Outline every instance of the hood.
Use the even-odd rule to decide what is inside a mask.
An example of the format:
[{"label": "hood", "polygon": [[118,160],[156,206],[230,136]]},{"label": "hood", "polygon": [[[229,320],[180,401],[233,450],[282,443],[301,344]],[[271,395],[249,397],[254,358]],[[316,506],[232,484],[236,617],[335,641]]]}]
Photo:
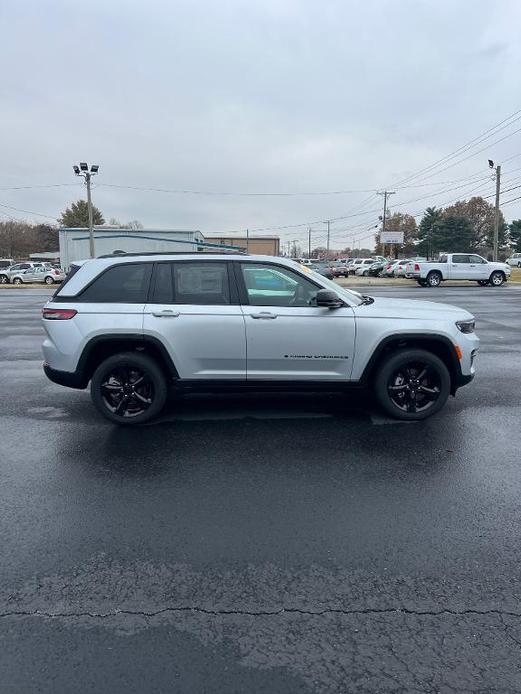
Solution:
[{"label": "hood", "polygon": [[369,305],[362,305],[358,306],[354,309],[360,317],[367,315],[373,317],[405,319],[438,320],[444,316],[450,316],[450,320],[463,320],[475,318],[465,309],[453,305],[420,300],[398,299],[390,298],[374,297],[374,303]]}]

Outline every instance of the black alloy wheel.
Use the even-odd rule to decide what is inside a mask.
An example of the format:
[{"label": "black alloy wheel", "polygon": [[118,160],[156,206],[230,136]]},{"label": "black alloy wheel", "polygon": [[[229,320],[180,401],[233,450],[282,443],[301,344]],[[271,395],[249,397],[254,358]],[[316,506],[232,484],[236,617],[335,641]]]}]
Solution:
[{"label": "black alloy wheel", "polygon": [[409,350],[405,349],[393,354],[383,364],[376,376],[375,383],[375,390],[378,400],[387,413],[399,419],[408,420],[416,420],[423,419],[440,410],[445,403],[450,392],[450,375],[448,369],[441,359],[432,353],[425,350]]},{"label": "black alloy wheel", "polygon": [[154,388],[153,383],[146,373],[140,369],[122,365],[111,370],[106,374],[105,380],[100,386],[103,401],[108,409],[113,413],[122,417],[132,417],[139,416],[151,407],[154,397]]},{"label": "black alloy wheel", "polygon": [[118,354],[110,357],[97,368],[93,376],[91,384],[91,396],[96,407],[105,417],[119,424],[136,424],[145,422],[156,416],[160,411],[165,403],[167,392],[165,378],[159,367],[150,357],[136,352]]},{"label": "black alloy wheel", "polygon": [[412,362],[402,365],[391,374],[387,386],[389,397],[398,408],[408,413],[414,413],[421,412],[433,406],[441,392],[441,383],[440,374],[428,364],[421,362]]}]

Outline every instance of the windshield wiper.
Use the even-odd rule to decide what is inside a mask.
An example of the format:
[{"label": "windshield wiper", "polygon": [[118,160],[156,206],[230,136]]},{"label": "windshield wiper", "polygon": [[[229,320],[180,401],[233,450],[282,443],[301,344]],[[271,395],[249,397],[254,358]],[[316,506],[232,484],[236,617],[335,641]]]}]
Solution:
[{"label": "windshield wiper", "polygon": [[374,298],[367,295],[362,295],[362,298],[361,305],[369,305],[373,303],[374,303]]}]

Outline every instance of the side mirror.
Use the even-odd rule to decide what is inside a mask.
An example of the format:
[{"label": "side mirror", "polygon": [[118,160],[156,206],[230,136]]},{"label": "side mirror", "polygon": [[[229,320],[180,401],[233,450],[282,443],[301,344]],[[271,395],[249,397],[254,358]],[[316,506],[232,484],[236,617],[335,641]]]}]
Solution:
[{"label": "side mirror", "polygon": [[321,307],[326,307],[331,309],[343,307],[344,303],[340,298],[334,291],[325,289],[320,289],[315,296],[316,306]]}]

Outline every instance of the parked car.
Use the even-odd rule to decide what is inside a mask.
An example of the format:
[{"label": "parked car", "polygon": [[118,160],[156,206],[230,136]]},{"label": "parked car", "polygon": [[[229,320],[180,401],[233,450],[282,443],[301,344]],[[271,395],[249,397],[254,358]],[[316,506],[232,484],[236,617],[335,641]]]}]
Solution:
[{"label": "parked car", "polygon": [[394,265],[392,271],[392,277],[400,277],[404,278],[406,274],[406,270],[409,263],[411,262],[410,259],[403,259],[397,261]]},{"label": "parked car", "polygon": [[334,275],[333,271],[329,263],[323,262],[316,262],[308,267],[321,275],[329,279],[333,279]]},{"label": "parked car", "polygon": [[147,255],[130,254],[92,259],[72,267],[67,279],[43,308],[45,373],[52,382],[83,390],[89,383],[94,406],[110,421],[120,424],[139,424],[156,417],[164,406],[170,386],[184,391],[225,389],[284,390],[324,387],[341,390],[364,386],[374,391],[382,408],[390,415],[403,420],[423,419],[441,409],[450,394],[473,379],[479,340],[474,332],[474,317],[464,309],[443,304],[391,298],[375,298],[350,291],[286,259],[260,256],[190,253]]},{"label": "parked car", "polygon": [[0,270],[0,283],[4,284],[11,282],[13,276],[25,270],[34,268],[39,267],[43,267],[43,263],[38,262],[36,263],[27,261],[23,261],[12,265],[5,269]]},{"label": "parked car", "polygon": [[374,277],[379,277],[384,269],[386,262],[384,262],[377,260],[367,269],[367,276]]},{"label": "parked car", "polygon": [[479,285],[483,286],[487,285],[500,286],[511,277],[511,268],[508,263],[490,262],[478,255],[465,253],[449,253],[441,256],[438,262],[410,262],[407,267],[406,276],[416,280],[420,286],[438,287],[444,280],[460,280],[477,281]]},{"label": "parked car", "polygon": [[513,253],[513,255],[506,260],[506,263],[511,266],[521,268],[521,253]]},{"label": "parked car", "polygon": [[14,264],[14,260],[10,258],[0,258],[0,270],[4,270]]},{"label": "parked car", "polygon": [[42,267],[36,267],[23,270],[15,273],[11,275],[10,280],[12,284],[35,283],[44,283],[50,285],[64,281],[65,277],[65,272],[61,269]]},{"label": "parked car", "polygon": [[348,277],[349,273],[349,265],[342,261],[332,261],[330,264],[331,272],[332,270],[333,277]]},{"label": "parked car", "polygon": [[368,259],[363,259],[358,265],[355,271],[355,275],[360,276],[368,276],[369,272],[369,268],[375,263],[374,259],[370,258]]},{"label": "parked car", "polygon": [[394,275],[394,267],[398,261],[394,260],[390,260],[385,264],[383,269],[381,273],[381,276],[386,277],[393,277]]}]

